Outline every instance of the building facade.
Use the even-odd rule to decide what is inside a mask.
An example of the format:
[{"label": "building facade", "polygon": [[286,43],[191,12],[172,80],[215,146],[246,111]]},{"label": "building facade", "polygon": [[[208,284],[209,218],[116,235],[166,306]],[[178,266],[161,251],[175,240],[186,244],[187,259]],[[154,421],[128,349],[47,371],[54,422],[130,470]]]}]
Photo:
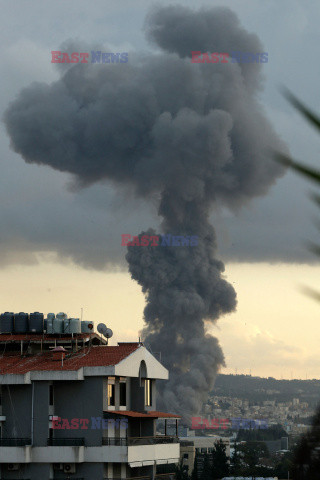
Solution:
[{"label": "building facade", "polygon": [[140,477],[155,479],[157,465],[178,463],[181,452],[177,436],[157,436],[156,431],[156,419],[161,418],[177,422],[179,416],[156,411],[156,379],[168,380],[168,372],[158,360],[140,343],[120,343],[116,346],[110,346],[95,333],[66,335],[26,334],[2,333],[0,337],[0,451],[1,479],[25,479],[36,480],[69,478],[76,480],[122,479]]},{"label": "building facade", "polygon": [[205,456],[208,455],[211,461],[211,457],[210,454],[212,454],[215,444],[222,440],[226,448],[226,454],[229,459],[230,457],[230,439],[226,437],[214,436],[194,436],[190,435],[186,437],[180,437],[180,460],[182,463],[183,468],[187,471],[188,475],[191,475],[194,468],[194,462],[197,455],[197,464],[198,476],[200,479],[201,475]]}]

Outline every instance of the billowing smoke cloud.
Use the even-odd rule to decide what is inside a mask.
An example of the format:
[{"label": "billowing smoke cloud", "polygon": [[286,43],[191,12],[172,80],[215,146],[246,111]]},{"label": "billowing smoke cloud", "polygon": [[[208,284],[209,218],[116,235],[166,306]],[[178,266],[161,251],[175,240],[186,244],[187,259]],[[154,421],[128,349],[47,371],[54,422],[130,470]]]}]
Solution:
[{"label": "billowing smoke cloud", "polygon": [[282,174],[282,168],[268,159],[269,149],[284,150],[282,143],[265,117],[256,97],[262,86],[261,66],[257,64],[191,64],[191,51],[225,52],[238,51],[260,53],[263,49],[257,37],[244,31],[233,12],[225,8],[194,11],[177,6],[155,9],[148,16],[145,27],[148,38],[160,47],[160,53],[142,56],[130,54],[128,64],[77,65],[63,72],[60,80],[50,85],[34,84],[23,90],[5,113],[5,122],[14,150],[22,155],[26,162],[48,165],[55,169],[74,174],[76,185],[81,187],[102,181],[111,181],[120,186],[133,188],[136,194],[147,199],[158,198],[163,233],[199,236],[198,247],[128,247],[127,259],[132,277],[138,281],[146,295],[144,339],[154,352],[161,351],[163,363],[171,370],[170,381],[162,388],[162,405],[171,410],[183,412],[186,417],[199,411],[224,360],[218,340],[206,333],[206,322],[215,322],[220,315],[233,311],[236,305],[234,288],[223,279],[224,265],[215,258],[216,244],[214,231],[208,220],[211,207],[218,203],[237,208],[255,196],[265,194],[276,178]]}]

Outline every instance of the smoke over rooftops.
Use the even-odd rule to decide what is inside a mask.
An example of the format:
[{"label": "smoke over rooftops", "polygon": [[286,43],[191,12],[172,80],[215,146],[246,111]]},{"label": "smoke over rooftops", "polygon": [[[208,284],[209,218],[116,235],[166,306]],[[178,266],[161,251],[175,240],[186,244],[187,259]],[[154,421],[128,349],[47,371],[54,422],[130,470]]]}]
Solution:
[{"label": "smoke over rooftops", "polygon": [[128,64],[80,64],[63,71],[59,80],[51,84],[33,84],[23,90],[7,109],[4,119],[13,149],[21,155],[27,163],[35,163],[73,174],[76,186],[81,188],[96,182],[112,182],[122,188],[132,187],[137,195],[146,199],[155,194],[159,197],[159,214],[162,218],[162,233],[199,236],[199,247],[128,247],[127,259],[132,277],[138,281],[146,295],[144,340],[155,351],[161,350],[163,362],[171,370],[171,378],[162,391],[162,407],[182,413],[187,417],[198,412],[213,386],[215,377],[224,360],[218,340],[206,333],[205,321],[215,322],[219,316],[232,311],[236,305],[236,297],[233,287],[223,278],[224,264],[215,258],[216,244],[214,231],[208,220],[211,207],[216,203],[238,208],[256,196],[263,195],[283,172],[282,168],[269,159],[269,148],[285,151],[285,147],[266,118],[256,96],[263,84],[261,65],[228,63],[206,64],[191,64],[191,51],[218,52],[246,51],[255,53],[264,51],[257,36],[244,31],[233,11],[226,8],[215,8],[196,11],[179,6],[153,9],[146,20],[145,29],[148,38],[159,47],[160,52],[142,56],[130,55]]}]

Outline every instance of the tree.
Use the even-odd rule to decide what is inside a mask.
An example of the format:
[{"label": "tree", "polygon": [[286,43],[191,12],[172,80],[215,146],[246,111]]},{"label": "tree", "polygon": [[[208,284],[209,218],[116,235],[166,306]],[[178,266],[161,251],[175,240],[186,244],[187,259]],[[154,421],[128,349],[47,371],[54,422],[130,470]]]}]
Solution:
[{"label": "tree", "polygon": [[175,479],[178,480],[189,480],[189,477],[186,469],[183,465],[183,461],[181,460],[179,464],[175,466]]},{"label": "tree", "polygon": [[239,452],[239,448],[237,443],[235,442],[234,446],[234,450],[231,458],[231,462],[230,473],[234,475],[240,475],[242,474],[241,457]]},{"label": "tree", "polygon": [[[320,407],[318,407],[313,422],[311,431],[302,437],[294,453],[293,470],[293,478],[296,480],[319,480],[320,464]],[[286,155],[277,154],[278,161],[311,180],[320,187],[320,171],[296,161]],[[290,92],[286,90],[285,95],[290,102],[304,117],[311,124],[320,132],[320,118],[311,111]],[[320,301],[320,292],[313,289],[307,288],[307,293],[317,300]],[[320,256],[320,244],[316,245],[311,245],[310,249],[316,254]],[[320,194],[315,194],[311,197],[318,207],[320,207]]]},{"label": "tree", "polygon": [[195,457],[193,470],[191,476],[191,480],[198,480],[198,456],[196,453]]},{"label": "tree", "polygon": [[[308,167],[303,164],[292,159],[291,157],[278,153],[276,155],[276,159],[285,166],[287,166],[316,183],[320,187],[320,171],[311,167]],[[305,118],[311,124],[320,132],[320,118],[310,110],[288,90],[285,90],[285,95],[290,102]],[[305,292],[320,302],[320,292],[310,288],[306,288]],[[315,254],[320,255],[320,245],[311,244],[310,248]],[[320,206],[320,194],[312,194],[312,199],[319,208]]]},{"label": "tree", "polygon": [[201,475],[201,480],[212,480],[212,467],[209,459],[209,455],[205,453],[204,457],[202,474]]},{"label": "tree", "polygon": [[269,457],[269,453],[266,444],[262,442],[247,442],[239,447],[241,454],[242,461],[243,467],[243,473],[246,475],[262,475],[265,473],[270,473],[268,469],[267,472],[265,468],[260,462],[260,459]]},{"label": "tree", "polygon": [[293,478],[296,480],[319,480],[320,464],[320,407],[318,407],[316,414],[313,420],[311,431],[304,435],[301,439],[294,453],[293,472]]},{"label": "tree", "polygon": [[230,469],[227,455],[226,454],[226,446],[221,439],[215,445],[213,449],[212,456],[212,479],[220,479],[223,477],[229,475]]}]

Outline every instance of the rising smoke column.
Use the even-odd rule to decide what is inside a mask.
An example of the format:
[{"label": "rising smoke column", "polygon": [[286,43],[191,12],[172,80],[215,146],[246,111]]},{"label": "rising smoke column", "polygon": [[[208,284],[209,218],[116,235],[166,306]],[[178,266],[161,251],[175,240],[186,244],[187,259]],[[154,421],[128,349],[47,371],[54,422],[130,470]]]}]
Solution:
[{"label": "rising smoke column", "polygon": [[[171,370],[171,379],[164,387],[161,398],[163,406],[188,416],[197,413],[214,383],[215,376],[225,359],[216,338],[206,333],[205,322],[215,322],[220,315],[233,311],[236,304],[234,289],[223,278],[224,265],[215,258],[216,246],[215,233],[209,222],[211,207],[220,204],[236,209],[256,196],[264,194],[284,170],[268,158],[269,148],[285,151],[284,146],[265,117],[257,98],[262,86],[261,65],[228,63],[216,64],[191,64],[191,51],[228,52],[236,51],[262,53],[263,49],[256,35],[250,34],[241,27],[235,14],[227,8],[215,8],[196,11],[177,6],[154,9],[148,16],[145,25],[146,37],[158,47],[159,52],[148,55],[129,54],[129,64],[80,64],[61,71],[61,78],[50,85],[37,83],[23,90],[7,109],[4,119],[13,149],[29,163],[36,163],[74,174],[75,183],[80,189],[95,182],[111,181],[124,190],[128,187],[147,200],[159,197],[159,215],[162,219],[162,233],[199,236],[199,247],[128,247],[127,258],[132,277],[138,281],[146,295],[144,339],[156,351],[161,351],[163,363]],[[79,51],[78,46],[69,44],[70,51]]]}]

